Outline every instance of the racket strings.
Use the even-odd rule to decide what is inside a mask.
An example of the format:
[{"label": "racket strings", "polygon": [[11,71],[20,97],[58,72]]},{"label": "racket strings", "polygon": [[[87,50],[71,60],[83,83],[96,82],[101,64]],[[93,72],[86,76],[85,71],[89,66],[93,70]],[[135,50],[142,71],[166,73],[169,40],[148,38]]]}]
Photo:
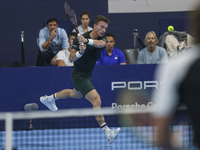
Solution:
[{"label": "racket strings", "polygon": [[65,11],[68,17],[75,26],[76,24],[76,16],[74,12],[74,11],[70,5],[66,4],[65,5]]}]

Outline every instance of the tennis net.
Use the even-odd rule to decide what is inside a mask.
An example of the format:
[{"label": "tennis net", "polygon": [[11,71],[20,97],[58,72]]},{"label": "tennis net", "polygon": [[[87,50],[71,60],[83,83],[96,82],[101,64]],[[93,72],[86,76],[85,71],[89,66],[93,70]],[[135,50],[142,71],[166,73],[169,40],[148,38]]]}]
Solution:
[{"label": "tennis net", "polygon": [[[99,110],[95,109],[76,109],[60,110],[56,112],[46,111],[22,112],[16,112],[0,113],[0,150],[101,150],[130,150],[134,149],[139,150],[154,150],[158,149],[154,143],[156,135],[155,134],[156,128],[153,124],[153,121],[151,115],[154,109],[119,109],[103,108]],[[185,110],[181,110],[176,113],[171,130],[174,131],[174,137],[179,146],[184,149],[191,149],[192,145],[192,136],[191,126]],[[120,127],[121,129],[116,140],[111,144],[105,139],[105,134],[99,126],[94,117],[94,116],[104,114],[107,125],[112,129]]]}]

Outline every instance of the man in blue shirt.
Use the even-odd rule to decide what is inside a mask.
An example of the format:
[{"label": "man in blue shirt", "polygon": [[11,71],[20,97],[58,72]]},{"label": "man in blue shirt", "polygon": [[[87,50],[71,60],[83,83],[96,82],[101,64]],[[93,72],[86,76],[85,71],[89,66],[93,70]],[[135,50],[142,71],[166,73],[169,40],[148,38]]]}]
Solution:
[{"label": "man in blue shirt", "polygon": [[157,36],[156,35],[154,31],[151,31],[147,33],[145,39],[145,44],[148,46],[146,47],[140,51],[137,59],[137,64],[157,64],[168,63],[168,57],[167,53],[165,49],[161,47],[156,45],[158,42]]},{"label": "man in blue shirt", "polygon": [[112,33],[108,33],[104,36],[106,36],[107,44],[106,42],[106,47],[101,53],[101,55],[96,65],[126,65],[126,60],[124,55],[122,51],[118,49],[117,49],[114,47],[115,43],[115,37]]},{"label": "man in blue shirt", "polygon": [[58,27],[58,23],[57,19],[53,18],[49,18],[47,21],[46,27],[40,30],[39,35],[39,47],[41,52],[39,53],[37,61],[37,66],[45,66],[48,61],[52,62],[51,63],[51,65],[56,65],[56,55],[60,50],[64,50],[69,48],[68,37],[66,31],[63,29]]}]

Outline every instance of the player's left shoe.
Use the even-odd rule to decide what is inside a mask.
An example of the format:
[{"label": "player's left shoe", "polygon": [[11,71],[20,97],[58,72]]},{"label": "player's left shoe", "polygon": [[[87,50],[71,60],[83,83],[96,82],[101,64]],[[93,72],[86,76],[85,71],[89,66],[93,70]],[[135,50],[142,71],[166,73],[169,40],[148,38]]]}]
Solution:
[{"label": "player's left shoe", "polygon": [[114,140],[116,139],[118,134],[121,129],[119,128],[111,130],[107,133],[106,134],[106,138],[110,144],[113,143]]}]

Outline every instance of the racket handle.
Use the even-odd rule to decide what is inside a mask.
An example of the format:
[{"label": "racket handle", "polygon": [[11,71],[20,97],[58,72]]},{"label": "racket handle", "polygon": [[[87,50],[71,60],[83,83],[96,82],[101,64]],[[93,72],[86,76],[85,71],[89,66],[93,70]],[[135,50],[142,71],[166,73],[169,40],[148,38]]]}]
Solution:
[{"label": "racket handle", "polygon": [[[80,36],[82,34],[78,33],[77,36]],[[84,43],[82,42],[79,44],[84,45]]]}]

